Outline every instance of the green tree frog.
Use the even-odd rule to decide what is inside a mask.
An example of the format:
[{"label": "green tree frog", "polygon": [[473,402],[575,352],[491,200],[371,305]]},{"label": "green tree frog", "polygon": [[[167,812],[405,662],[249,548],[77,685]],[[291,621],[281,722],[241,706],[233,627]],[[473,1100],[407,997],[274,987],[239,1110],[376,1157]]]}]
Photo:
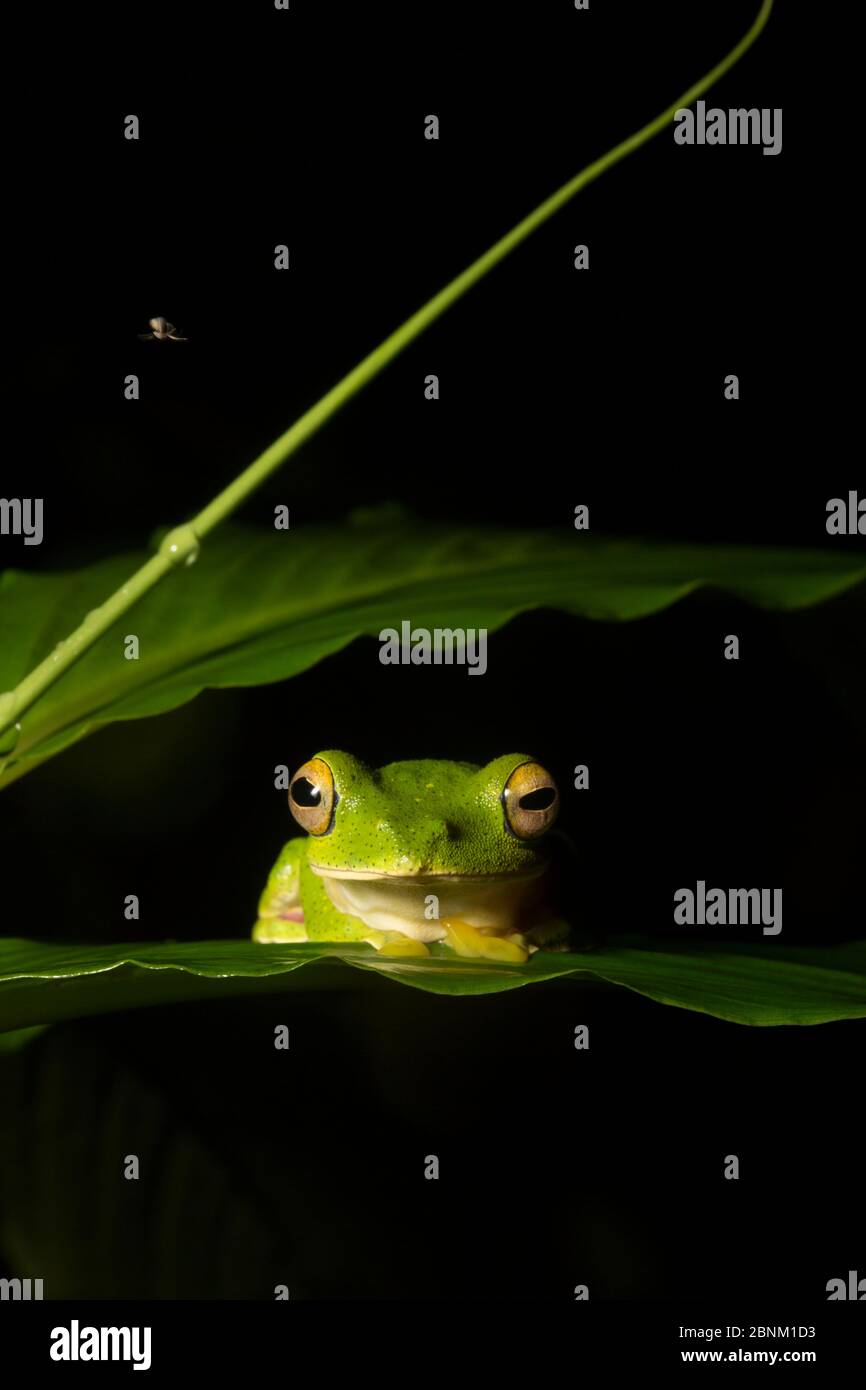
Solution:
[{"label": "green tree frog", "polygon": [[463,762],[425,760],[397,762],[375,770],[346,752],[324,750],[302,765],[290,780],[289,805],[294,818],[309,835],[289,840],[277,859],[260,900],[252,939],[260,943],[364,941],[388,955],[426,956],[432,943],[443,943],[460,956],[522,962],[540,945],[560,944],[567,929],[550,908],[548,834],[556,818],[560,801],[554,778],[537,762],[525,754],[504,755],[482,767]]}]

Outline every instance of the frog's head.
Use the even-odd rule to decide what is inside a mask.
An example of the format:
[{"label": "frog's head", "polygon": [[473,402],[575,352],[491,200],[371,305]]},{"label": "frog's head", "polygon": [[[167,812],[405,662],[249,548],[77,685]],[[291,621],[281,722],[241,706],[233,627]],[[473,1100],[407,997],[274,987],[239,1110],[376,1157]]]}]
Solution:
[{"label": "frog's head", "polygon": [[542,889],[540,876],[547,860],[543,837],[557,816],[558,792],[551,776],[527,755],[513,754],[495,760],[484,767],[448,761],[407,761],[372,770],[347,753],[325,750],[303,765],[292,779],[288,796],[294,818],[311,834],[307,844],[307,865],[320,877],[332,905],[377,931],[395,931],[427,941],[443,937],[442,922],[455,920],[484,931],[507,932],[520,928],[526,907]]},{"label": "frog's head", "polygon": [[289,791],[290,808],[297,822],[309,832],[308,864],[324,878],[425,880],[433,878],[524,877],[538,871],[548,861],[544,840],[557,815],[559,799],[555,781],[543,767],[525,754],[505,755],[481,767],[469,763],[427,760],[399,762],[373,770],[348,753],[325,750],[303,765],[293,777]]}]

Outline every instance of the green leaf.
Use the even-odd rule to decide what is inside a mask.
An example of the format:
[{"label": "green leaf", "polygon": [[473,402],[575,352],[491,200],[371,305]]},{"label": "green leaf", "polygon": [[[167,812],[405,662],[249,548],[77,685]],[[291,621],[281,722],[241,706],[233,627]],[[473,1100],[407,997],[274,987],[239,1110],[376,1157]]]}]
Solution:
[{"label": "green leaf", "polygon": [[0,1032],[0,1056],[13,1053],[26,1048],[46,1031],[48,1025],[43,1024],[25,1028]]},{"label": "green leaf", "polygon": [[[414,626],[496,629],[520,612],[545,605],[591,619],[626,620],[649,615],[709,584],[764,608],[793,609],[826,599],[866,579],[866,561],[853,554],[599,539],[571,531],[547,532],[445,526],[393,521],[307,527],[283,533],[229,524],[209,538],[195,567],[179,569],[104,634],[24,715],[19,739],[2,775],[5,785],[104,723],[162,713],[191,699],[204,688],[262,684],[287,679],[363,635],[373,636],[408,619]],[[132,552],[71,572],[44,574],[10,571],[0,579],[0,689],[12,689],[92,609],[119,587],[145,557]],[[125,660],[123,638],[130,633],[139,637],[139,660]]]},{"label": "green leaf", "polygon": [[[4,1120],[0,1136],[0,1248],[13,1273],[26,1278],[35,1270],[44,1281],[44,1296],[51,1299],[248,1298],[266,1297],[279,1281],[279,1261],[296,1258],[299,1244],[310,1257],[314,1292],[321,1288],[323,1259],[314,1246],[321,1226],[307,1204],[302,1214],[290,1188],[279,1202],[278,1161],[256,1134],[255,1162],[239,1160],[231,1124],[195,1124],[189,1095],[139,1071],[133,1060],[99,1037],[68,1028],[48,1033],[35,1056],[0,1057],[0,1099]],[[135,1154],[141,1166],[140,1181],[124,1181],[124,1155]],[[334,1193],[316,1195],[330,1216]],[[200,1106],[202,1090],[212,1079],[196,1078],[196,1102]],[[52,1136],[62,1136],[62,1161],[57,1161]],[[302,1294],[300,1279],[291,1292]]]},{"label": "green leaf", "polygon": [[578,954],[537,953],[523,966],[454,958],[440,947],[431,959],[382,956],[366,945],[320,944],[263,947],[247,940],[98,946],[50,944],[5,937],[0,940],[0,1031],[141,1005],[321,987],[347,988],[361,982],[348,969],[376,974],[439,995],[474,995],[494,993],[567,977],[624,986],[657,1001],[752,1025],[807,1024],[866,1017],[866,941],[822,948],[704,944],[673,951],[627,941]]}]

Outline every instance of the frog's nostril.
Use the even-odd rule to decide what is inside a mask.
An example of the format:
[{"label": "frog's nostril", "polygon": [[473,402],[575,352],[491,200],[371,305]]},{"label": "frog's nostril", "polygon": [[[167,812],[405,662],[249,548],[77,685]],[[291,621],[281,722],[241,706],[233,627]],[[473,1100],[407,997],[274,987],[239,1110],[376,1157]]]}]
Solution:
[{"label": "frog's nostril", "polygon": [[458,832],[456,825],[446,820],[441,820],[436,822],[436,834],[452,840],[457,838]]}]

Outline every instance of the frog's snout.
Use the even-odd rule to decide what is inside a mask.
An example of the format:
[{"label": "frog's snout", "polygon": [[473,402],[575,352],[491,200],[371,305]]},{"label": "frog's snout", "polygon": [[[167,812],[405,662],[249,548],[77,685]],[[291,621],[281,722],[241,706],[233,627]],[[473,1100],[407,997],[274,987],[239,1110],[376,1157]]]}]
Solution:
[{"label": "frog's snout", "polygon": [[416,830],[414,834],[406,835],[392,821],[383,819],[378,822],[377,829],[380,834],[389,836],[398,846],[406,839],[417,845],[422,843],[425,848],[440,845],[444,842],[455,842],[461,838],[461,829],[457,823],[443,818],[429,821],[421,831]]},{"label": "frog's snout", "polygon": [[431,828],[431,840],[446,839],[450,841],[456,841],[460,836],[459,828],[455,823],[442,819],[433,822]]},{"label": "frog's snout", "polygon": [[408,836],[395,832],[396,827],[390,821],[380,821],[378,827],[380,834],[389,836],[392,844],[392,857],[399,874],[414,875],[441,872],[446,865],[451,866],[447,846],[455,844],[464,836],[458,823],[444,818],[437,818],[426,822],[421,832],[416,827],[415,834]]},{"label": "frog's snout", "polygon": [[420,860],[419,866],[420,872],[434,864],[449,860],[449,852],[446,847],[457,843],[461,838],[461,831],[457,824],[446,819],[437,819],[430,822],[424,837],[420,855],[415,856]]}]

